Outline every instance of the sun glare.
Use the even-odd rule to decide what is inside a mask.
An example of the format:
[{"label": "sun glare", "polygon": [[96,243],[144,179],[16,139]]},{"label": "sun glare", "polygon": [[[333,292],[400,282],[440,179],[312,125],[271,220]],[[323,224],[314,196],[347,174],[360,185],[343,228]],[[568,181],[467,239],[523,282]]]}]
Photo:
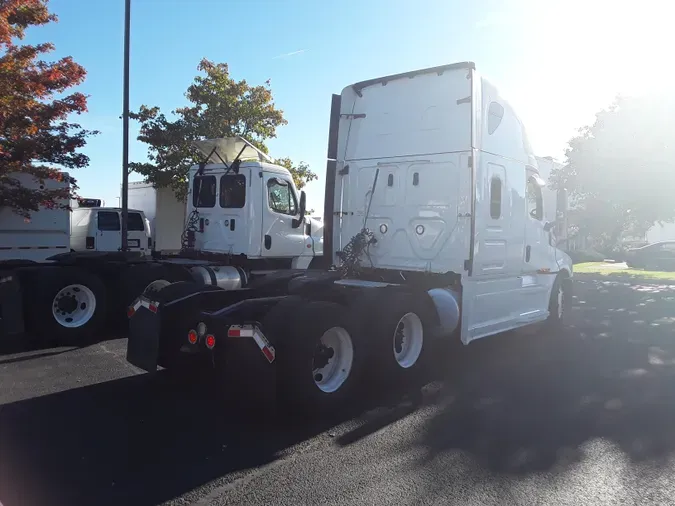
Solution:
[{"label": "sun glare", "polygon": [[510,12],[509,19],[518,19],[518,26],[512,27],[524,34],[528,41],[521,62],[525,75],[513,82],[518,82],[505,91],[519,111],[530,132],[533,145],[539,154],[561,157],[566,143],[578,128],[593,121],[595,112],[610,104],[617,95],[639,95],[672,89],[675,81],[675,69],[670,63],[673,48],[671,23],[675,13],[675,2],[647,0],[641,2],[592,0],[573,0],[562,2],[527,0],[520,4],[517,13]]}]

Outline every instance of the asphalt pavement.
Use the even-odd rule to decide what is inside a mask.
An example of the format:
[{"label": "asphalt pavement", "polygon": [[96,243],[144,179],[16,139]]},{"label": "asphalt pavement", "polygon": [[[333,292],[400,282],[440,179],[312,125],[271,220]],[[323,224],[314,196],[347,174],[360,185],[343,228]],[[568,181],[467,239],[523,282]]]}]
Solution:
[{"label": "asphalt pavement", "polygon": [[584,275],[577,278],[569,328],[563,336],[552,336],[535,329],[495,336],[473,343],[447,363],[443,377],[414,395],[373,396],[339,419],[291,425],[261,414],[244,419],[237,407],[214,403],[205,384],[181,385],[162,374],[147,376],[125,362],[125,340],[111,339],[82,348],[57,348],[0,354],[0,502],[5,506],[191,505],[420,504],[516,505],[675,504],[675,285]]}]

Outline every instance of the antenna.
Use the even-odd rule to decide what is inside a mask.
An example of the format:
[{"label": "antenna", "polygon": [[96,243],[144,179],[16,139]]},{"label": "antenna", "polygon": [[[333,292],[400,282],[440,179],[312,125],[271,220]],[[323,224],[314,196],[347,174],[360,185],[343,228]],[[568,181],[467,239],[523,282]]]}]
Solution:
[{"label": "antenna", "polygon": [[369,216],[371,205],[375,190],[379,175],[380,170],[379,166],[376,170],[375,176],[367,208],[366,213],[364,218],[363,229],[366,229],[367,220]]}]

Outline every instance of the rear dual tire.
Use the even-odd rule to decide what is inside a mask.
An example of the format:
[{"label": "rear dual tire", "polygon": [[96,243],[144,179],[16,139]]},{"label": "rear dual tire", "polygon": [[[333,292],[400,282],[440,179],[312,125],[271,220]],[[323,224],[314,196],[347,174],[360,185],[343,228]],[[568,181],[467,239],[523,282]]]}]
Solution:
[{"label": "rear dual tire", "polygon": [[373,366],[376,374],[381,381],[398,387],[411,386],[418,386],[431,376],[431,363],[434,341],[431,335],[433,312],[426,299],[408,293],[388,294],[379,300],[378,305],[371,311],[368,334],[373,337],[373,345],[370,356],[370,362]]},{"label": "rear dual tire", "polygon": [[277,396],[280,406],[304,417],[335,413],[346,406],[355,407],[369,386],[360,384],[361,378],[366,374],[370,380],[396,387],[419,386],[430,376],[433,340],[429,334],[433,317],[430,307],[410,294],[387,294],[384,298],[379,296],[364,300],[350,307],[331,302],[319,301],[309,302],[298,296],[287,297],[270,310],[263,321],[263,332],[272,338],[276,350],[277,382]]},{"label": "rear dual tire", "polygon": [[347,308],[336,303],[323,301],[307,302],[299,297],[292,296],[283,300],[270,310],[263,322],[263,331],[273,337],[277,363],[277,398],[282,409],[287,408],[292,415],[310,418],[334,413],[355,401],[358,396],[358,381],[363,369],[363,360],[365,356],[362,325],[352,316]]}]

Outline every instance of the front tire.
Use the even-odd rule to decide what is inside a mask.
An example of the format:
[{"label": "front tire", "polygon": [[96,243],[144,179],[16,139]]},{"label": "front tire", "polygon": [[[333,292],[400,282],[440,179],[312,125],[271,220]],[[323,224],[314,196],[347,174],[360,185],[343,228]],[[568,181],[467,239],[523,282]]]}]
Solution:
[{"label": "front tire", "polygon": [[106,289],[101,279],[93,273],[81,269],[64,267],[45,270],[36,281],[38,287],[32,295],[34,303],[29,305],[32,309],[32,320],[37,331],[42,339],[53,339],[62,344],[82,344],[100,330],[106,318]]},{"label": "front tire", "polygon": [[570,287],[571,279],[560,273],[556,278],[551,291],[549,306],[549,316],[546,322],[547,328],[551,331],[559,331],[564,327],[569,307],[571,295]]}]

